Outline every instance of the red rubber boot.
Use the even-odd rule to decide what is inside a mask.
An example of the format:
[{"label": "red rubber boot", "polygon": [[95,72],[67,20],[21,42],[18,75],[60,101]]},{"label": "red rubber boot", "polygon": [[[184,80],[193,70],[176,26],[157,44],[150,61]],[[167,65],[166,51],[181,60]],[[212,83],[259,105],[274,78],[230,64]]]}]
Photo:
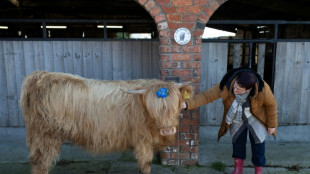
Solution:
[{"label": "red rubber boot", "polygon": [[234,160],[235,164],[235,168],[233,172],[233,174],[243,174],[243,166],[244,160],[236,158]]},{"label": "red rubber boot", "polygon": [[262,174],[263,167],[259,167],[255,166],[255,174]]}]

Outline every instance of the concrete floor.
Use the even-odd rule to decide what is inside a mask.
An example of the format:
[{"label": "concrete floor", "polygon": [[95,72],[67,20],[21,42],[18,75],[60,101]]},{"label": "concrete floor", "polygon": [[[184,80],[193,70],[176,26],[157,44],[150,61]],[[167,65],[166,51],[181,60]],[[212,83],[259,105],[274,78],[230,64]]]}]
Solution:
[{"label": "concrete floor", "polygon": [[[62,146],[61,155],[58,162],[51,172],[51,174],[80,174],[84,173],[113,174],[136,174],[138,170],[135,160],[131,152],[108,154],[104,156],[93,156],[76,146],[71,146],[69,143]],[[231,157],[232,149],[229,136],[225,136],[218,144],[214,133],[218,129],[215,127],[201,127],[200,132],[200,137],[199,166],[164,166],[160,164],[152,163],[152,174],[201,174],[199,173],[210,174],[231,173],[233,170],[233,160]],[[308,136],[298,138],[294,137],[289,141],[288,139],[284,140],[281,136],[286,137],[280,133],[278,140],[267,139],[266,144],[266,151],[267,165],[264,169],[264,174],[282,174],[284,173],[291,174],[295,173],[310,174],[310,141],[308,141]],[[21,128],[0,128],[0,174],[30,174],[30,168],[27,157],[28,153],[25,143],[25,130]],[[254,168],[250,161],[250,147],[248,147],[247,157],[245,164],[244,173],[254,173]],[[309,132],[307,126],[300,129]],[[219,164],[220,168],[216,168],[215,164]],[[283,133],[289,135],[283,129]],[[295,133],[298,132],[295,128]]]}]

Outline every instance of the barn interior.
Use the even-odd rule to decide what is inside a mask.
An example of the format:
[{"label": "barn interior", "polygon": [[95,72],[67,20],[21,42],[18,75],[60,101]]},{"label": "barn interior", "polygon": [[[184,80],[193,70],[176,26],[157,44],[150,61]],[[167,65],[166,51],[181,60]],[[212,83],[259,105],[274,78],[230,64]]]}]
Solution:
[{"label": "barn interior", "polygon": [[[0,0],[0,38],[41,38],[45,36],[48,38],[91,38],[130,39],[133,34],[142,33],[150,34],[148,38],[158,38],[158,34],[155,22],[146,10],[133,0],[41,0]],[[210,21],[219,20],[252,20],[256,21],[261,20],[310,21],[310,12],[308,8],[310,5],[310,1],[306,0],[298,0],[294,1],[286,0],[258,0],[254,1],[242,0],[229,0],[220,7],[212,16]],[[236,33],[237,38],[274,38],[274,25],[244,24],[240,23],[220,24],[207,24],[208,27],[219,29]],[[278,38],[310,38],[309,29],[309,23],[297,24],[287,24],[279,25]],[[251,31],[250,35],[246,34],[244,31]],[[47,29],[43,30],[43,25],[46,25]],[[239,31],[243,31],[241,35]]]}]

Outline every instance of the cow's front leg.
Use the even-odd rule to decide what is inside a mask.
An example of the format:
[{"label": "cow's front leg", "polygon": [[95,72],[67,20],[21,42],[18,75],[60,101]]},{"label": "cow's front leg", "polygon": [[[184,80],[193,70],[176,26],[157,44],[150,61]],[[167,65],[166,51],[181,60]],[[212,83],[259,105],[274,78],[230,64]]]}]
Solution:
[{"label": "cow's front leg", "polygon": [[153,157],[153,148],[150,144],[146,143],[141,143],[141,142],[135,147],[134,152],[138,162],[139,173],[148,174],[152,173],[151,172],[151,164]]}]

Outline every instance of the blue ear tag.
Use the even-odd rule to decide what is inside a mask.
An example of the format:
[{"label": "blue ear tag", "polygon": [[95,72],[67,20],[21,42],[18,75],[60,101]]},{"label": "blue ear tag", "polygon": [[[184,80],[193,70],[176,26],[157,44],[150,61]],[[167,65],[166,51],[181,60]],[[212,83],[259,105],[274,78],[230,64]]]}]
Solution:
[{"label": "blue ear tag", "polygon": [[156,94],[159,99],[161,96],[161,92],[159,91],[157,91]]},{"label": "blue ear tag", "polygon": [[156,92],[157,97],[160,98],[166,98],[168,95],[168,89],[166,88],[162,88]]},{"label": "blue ear tag", "polygon": [[162,93],[161,98],[164,98],[168,96],[167,93]]}]

